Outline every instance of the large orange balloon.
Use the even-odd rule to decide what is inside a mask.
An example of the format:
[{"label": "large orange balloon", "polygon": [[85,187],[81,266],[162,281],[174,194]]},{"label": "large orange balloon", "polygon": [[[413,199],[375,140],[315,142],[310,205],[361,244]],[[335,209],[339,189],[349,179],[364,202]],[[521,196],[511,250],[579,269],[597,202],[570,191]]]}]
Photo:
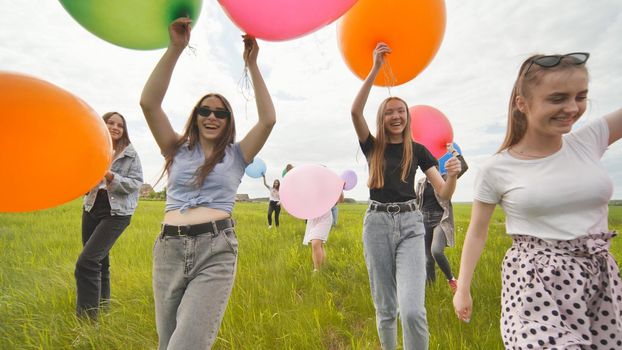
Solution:
[{"label": "large orange balloon", "polygon": [[340,49],[345,60],[350,69],[363,80],[368,74],[373,64],[373,50],[378,42],[385,42],[392,49],[392,53],[387,56],[384,71],[379,73],[374,84],[384,86],[396,86],[407,82],[416,77],[431,62],[439,48],[444,35],[446,18],[444,0],[359,0],[342,18],[338,26],[338,40]]},{"label": "large orange balloon", "polygon": [[112,142],[107,129],[100,116],[81,100],[70,93],[48,82],[24,75],[0,71],[0,163],[2,167],[0,174],[0,212],[19,212],[50,208],[74,199],[85,193],[102,179],[112,160]]}]

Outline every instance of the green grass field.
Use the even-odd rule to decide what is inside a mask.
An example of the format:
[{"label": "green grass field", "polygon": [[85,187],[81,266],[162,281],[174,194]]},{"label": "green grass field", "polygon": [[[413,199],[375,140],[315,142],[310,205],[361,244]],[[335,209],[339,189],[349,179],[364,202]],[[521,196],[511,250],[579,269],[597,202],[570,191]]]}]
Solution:
[{"label": "green grass field", "polygon": [[[373,308],[362,250],[361,233],[364,204],[340,204],[338,227],[332,231],[327,245],[328,265],[320,274],[313,274],[310,247],[301,245],[305,223],[286,214],[282,215],[280,228],[268,230],[265,217],[267,203],[237,203],[234,210],[239,241],[239,264],[235,286],[214,349],[379,349]],[[0,349],[154,349],[157,344],[151,283],[151,252],[163,212],[164,202],[142,201],[131,223],[111,251],[112,303],[110,312],[103,315],[98,323],[83,322],[74,317],[75,297],[74,263],[81,249],[81,202],[78,200],[54,209],[24,214],[0,214]],[[500,301],[500,262],[511,241],[505,233],[503,214],[498,208],[490,226],[489,240],[473,280],[474,313],[470,324],[459,323],[454,316],[450,291],[442,278],[428,288],[426,297],[431,349],[502,349],[499,327]],[[462,245],[470,214],[470,204],[456,204],[457,246],[446,251],[456,275]],[[622,207],[610,207],[610,228],[620,231],[622,227]],[[616,238],[611,251],[619,262],[622,257],[622,242]]]}]

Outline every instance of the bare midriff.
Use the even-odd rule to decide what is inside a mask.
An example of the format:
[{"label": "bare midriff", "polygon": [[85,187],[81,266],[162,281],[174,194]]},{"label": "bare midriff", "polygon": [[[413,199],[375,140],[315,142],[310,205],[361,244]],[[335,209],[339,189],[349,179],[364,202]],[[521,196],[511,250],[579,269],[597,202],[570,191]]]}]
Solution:
[{"label": "bare midriff", "polygon": [[166,212],[163,221],[164,224],[181,226],[182,225],[191,225],[204,223],[229,218],[230,214],[223,210],[204,207],[189,208],[182,214],[179,209]]}]

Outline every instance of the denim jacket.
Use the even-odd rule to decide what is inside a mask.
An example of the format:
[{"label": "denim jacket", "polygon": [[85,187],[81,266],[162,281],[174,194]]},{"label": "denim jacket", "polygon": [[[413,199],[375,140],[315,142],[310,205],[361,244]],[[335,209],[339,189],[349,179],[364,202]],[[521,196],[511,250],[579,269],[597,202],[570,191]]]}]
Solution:
[{"label": "denim jacket", "polygon": [[[110,170],[114,175],[113,180],[105,185],[107,191],[111,209],[111,215],[125,216],[133,214],[138,202],[139,190],[143,182],[143,177],[141,163],[138,155],[130,143],[117,158],[113,160]],[[87,193],[84,199],[84,210],[88,212],[92,209],[100,186],[98,184]]]}]

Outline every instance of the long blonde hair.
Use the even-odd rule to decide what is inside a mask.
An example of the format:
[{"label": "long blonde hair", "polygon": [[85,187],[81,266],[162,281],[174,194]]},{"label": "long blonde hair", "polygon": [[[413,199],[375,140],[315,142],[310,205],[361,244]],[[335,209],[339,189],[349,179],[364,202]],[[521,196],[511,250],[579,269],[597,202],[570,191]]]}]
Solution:
[{"label": "long blonde hair", "polygon": [[[528,100],[531,96],[531,89],[541,83],[543,77],[550,72],[568,71],[574,69],[584,70],[587,75],[587,69],[584,64],[578,65],[565,59],[561,59],[560,63],[553,67],[542,67],[537,64],[533,64],[532,61],[544,55],[538,54],[530,57],[523,62],[519,70],[518,75],[514,84],[509,102],[507,128],[505,138],[497,152],[500,152],[517,144],[524,136],[527,130],[527,119],[525,114],[519,110],[516,100],[519,95]],[[524,74],[527,69],[529,69],[528,75]]]},{"label": "long blonde hair", "polygon": [[389,97],[382,102],[378,109],[376,120],[376,137],[372,137],[373,148],[370,163],[370,174],[368,182],[368,188],[377,189],[384,187],[384,174],[385,160],[384,155],[386,148],[387,140],[386,131],[384,123],[384,113],[388,102],[392,100],[397,100],[402,102],[406,109],[407,116],[406,121],[406,125],[402,133],[403,145],[403,149],[401,165],[401,181],[405,182],[411,168],[413,151],[411,131],[410,130],[411,118],[407,103],[403,99],[396,97]]}]

